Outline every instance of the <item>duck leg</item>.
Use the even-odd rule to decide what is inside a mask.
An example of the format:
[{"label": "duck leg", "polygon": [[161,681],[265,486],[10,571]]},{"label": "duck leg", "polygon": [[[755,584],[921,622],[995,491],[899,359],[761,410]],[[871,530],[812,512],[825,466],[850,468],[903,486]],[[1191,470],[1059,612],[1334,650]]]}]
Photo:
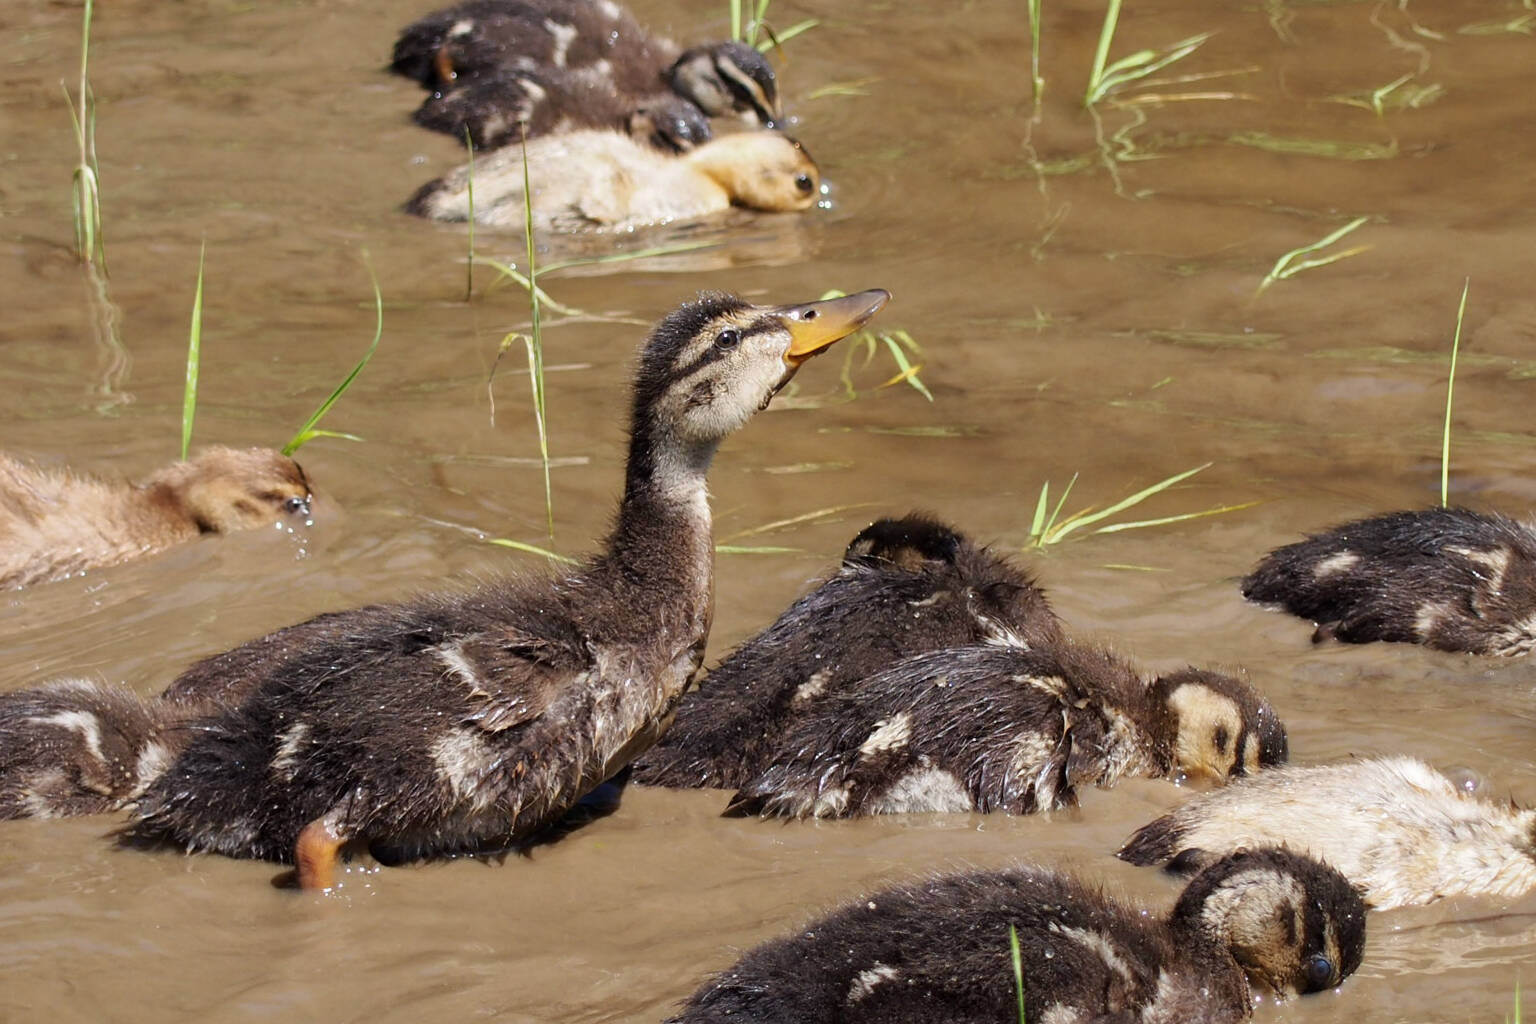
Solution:
[{"label": "duck leg", "polygon": [[324,891],[334,888],[336,883],[336,866],[341,848],[350,838],[342,832],[339,823],[339,807],[306,825],[301,831],[296,841],[294,855],[298,884],[301,889]]}]

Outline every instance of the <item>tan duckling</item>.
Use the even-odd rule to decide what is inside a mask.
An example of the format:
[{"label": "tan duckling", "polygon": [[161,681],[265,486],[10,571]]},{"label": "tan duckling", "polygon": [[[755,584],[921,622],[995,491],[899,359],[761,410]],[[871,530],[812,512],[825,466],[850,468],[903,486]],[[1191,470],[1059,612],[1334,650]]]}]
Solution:
[{"label": "tan duckling", "polygon": [[[696,992],[670,1024],[931,1024],[1139,1022],[1146,1024],[1234,1024],[1252,1019],[1255,988],[1282,999],[1335,987],[1360,966],[1365,942],[1365,911],[1358,894],[1339,873],[1321,863],[1284,850],[1268,849],[1225,857],[1192,879],[1166,917],[1115,902],[1095,887],[1040,867],[944,876],[879,892],[752,951]],[[1022,984],[1017,984],[1010,947],[1016,935]]]},{"label": "tan duckling", "polygon": [[658,744],[635,763],[634,782],[677,787],[739,788],[769,766],[768,756],[778,736],[805,702],[871,675],[919,652],[982,642],[1034,647],[1060,640],[1060,624],[1031,576],[999,553],[976,544],[950,526],[920,513],[896,519],[881,519],[859,533],[848,546],[840,568],[785,611],[772,626],[731,653],[680,704],[675,719]]},{"label": "tan duckling", "polygon": [[1139,830],[1117,854],[1138,865],[1165,863],[1173,870],[1194,870],[1233,851],[1280,843],[1328,861],[1360,888],[1367,902],[1378,909],[1426,904],[1447,896],[1468,895],[1516,898],[1536,889],[1536,811],[1484,800],[1459,789],[1429,765],[1409,757],[1385,757],[1335,764],[1285,767],[1197,797]]},{"label": "tan duckling", "polygon": [[[776,76],[762,53],[738,41],[707,44],[683,52],[668,39],[652,35],[624,8],[611,0],[471,0],[424,16],[401,31],[389,70],[418,82],[430,93],[414,117],[420,125],[463,139],[467,130],[478,148],[490,148],[519,140],[523,124],[530,139],[546,133],[585,128],[626,130],[637,113],[655,130],[655,142],[678,151],[710,138],[709,117],[730,115],[753,127],[770,127],[780,118]],[[646,118],[644,111],[672,110],[671,118]]]},{"label": "tan duckling", "polygon": [[192,459],[162,468],[138,484],[108,481],[59,469],[43,469],[0,453],[0,588],[14,588],[67,577],[153,553],[206,533],[224,533],[263,527],[285,521],[302,523],[310,516],[311,488],[301,468],[290,459],[271,449],[211,447],[198,452]]},{"label": "tan duckling", "polygon": [[1440,650],[1507,656],[1525,655],[1536,646],[1536,527],[1493,513],[1479,513],[1459,507],[1391,513],[1348,523],[1271,552],[1243,582],[1244,597],[1317,622],[1314,642],[1331,638],[1350,643],[1385,641],[1416,643]]},{"label": "tan duckling", "polygon": [[804,360],[864,324],[889,298],[882,290],[792,306],[758,306],[718,293],[684,304],[659,322],[642,350],[636,372],[625,486],[615,525],[604,549],[561,578],[512,578],[461,591],[327,615],[260,640],[222,660],[247,678],[219,681],[203,662],[201,692],[228,694],[229,707],[195,722],[192,741],[142,797],[125,840],[295,863],[302,887],[329,888],[341,850],[352,843],[386,849],[391,860],[497,849],[537,834],[650,745],[698,666],[713,612],[713,546],[705,476],[719,443],[765,406]]},{"label": "tan duckling", "polygon": [[[737,205],[760,210],[785,212],[808,209],[817,201],[820,179],[816,165],[797,142],[775,131],[744,132],[717,138],[681,155],[662,154],[619,133],[588,130],[544,137],[527,145],[527,172],[532,191],[532,225],[541,232],[617,231],[702,218]],[[473,163],[473,214],[477,224],[521,229],[525,222],[522,147],[498,151]],[[406,205],[407,212],[442,221],[466,221],[470,213],[470,169],[467,165],[423,187]]]},{"label": "tan duckling", "polygon": [[1170,777],[1180,774],[1218,783],[1286,760],[1285,730],[1269,704],[1246,682],[1190,668],[1146,683],[1130,665],[1106,651],[1063,642],[1039,650],[1002,646],[957,647],[917,655],[876,674],[806,701],[767,749],[767,767],[741,787],[725,813],[797,817],[849,817],[880,813],[998,811],[1020,814],[1071,805],[1081,786],[1109,787],[1123,777]]}]

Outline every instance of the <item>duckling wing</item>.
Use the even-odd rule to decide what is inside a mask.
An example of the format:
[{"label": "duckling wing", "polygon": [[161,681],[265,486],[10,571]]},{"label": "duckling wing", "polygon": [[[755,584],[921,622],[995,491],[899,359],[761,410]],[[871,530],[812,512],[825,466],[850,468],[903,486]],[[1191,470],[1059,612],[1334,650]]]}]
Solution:
[{"label": "duckling wing", "polygon": [[578,636],[561,636],[559,631],[534,632],[508,627],[469,636],[439,647],[435,653],[445,667],[445,675],[456,676],[469,690],[469,700],[478,707],[465,718],[488,732],[500,732],[543,715],[561,694],[577,683],[592,666],[592,659]]}]

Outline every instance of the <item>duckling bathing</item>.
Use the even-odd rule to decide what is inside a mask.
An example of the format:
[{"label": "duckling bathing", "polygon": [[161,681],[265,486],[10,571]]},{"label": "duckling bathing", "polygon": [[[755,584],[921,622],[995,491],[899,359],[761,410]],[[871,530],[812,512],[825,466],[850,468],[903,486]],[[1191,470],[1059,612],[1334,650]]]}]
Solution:
[{"label": "duckling bathing", "polygon": [[1285,730],[1270,705],[1248,684],[1216,673],[1187,669],[1147,683],[1128,664],[1106,651],[1064,643],[1037,650],[981,645],[946,649],[918,655],[876,674],[807,701],[768,747],[768,767],[741,787],[725,813],[809,817],[846,817],[882,813],[996,811],[1020,814],[1074,804],[1079,786],[1111,786],[1121,778],[1185,775],[1218,783],[1286,760]]},{"label": "duckling bathing", "polygon": [[1501,515],[1458,508],[1437,508],[1393,513],[1354,521],[1272,551],[1243,582],[1243,595],[1256,603],[1274,606],[1316,623],[1314,643],[1330,638],[1349,643],[1380,641],[1415,643],[1440,650],[1502,656],[1526,655],[1536,646],[1536,528]]},{"label": "duckling bathing", "polygon": [[471,0],[427,15],[405,28],[396,42],[389,70],[417,82],[430,93],[414,116],[419,125],[463,139],[467,130],[478,148],[491,148],[521,139],[524,125],[528,137],[582,128],[625,130],[640,122],[663,145],[680,151],[710,138],[709,117],[728,115],[752,127],[768,127],[780,118],[776,75],[761,53],[734,40],[682,50],[670,40],[650,34],[625,8],[612,0]]},{"label": "duckling bathing", "polygon": [[772,626],[733,652],[681,701],[674,721],[659,743],[635,763],[634,782],[658,786],[738,788],[769,767],[769,747],[801,707],[818,694],[834,692],[914,654],[956,645],[990,643],[1035,647],[1060,641],[1060,626],[1045,597],[1027,573],[997,552],[976,544],[950,526],[920,513],[880,520],[853,537],[838,570],[786,610]]},{"label": "duckling bathing", "polygon": [[[1339,873],[1319,862],[1280,849],[1264,849],[1225,857],[1194,877],[1165,917],[1119,903],[1070,876],[1034,868],[945,876],[876,893],[782,938],[757,947],[694,994],[669,1024],[788,1022],[799,1024],[941,1024],[1017,1021],[1046,1022],[1135,1021],[1151,1024],[1231,1024],[1252,1019],[1255,987],[1280,999],[1336,987],[1360,965],[1365,939],[1365,911],[1358,895]],[[1011,951],[1010,925],[1018,937],[1024,1006],[1020,1010]]]},{"label": "duckling bathing", "polygon": [[[809,209],[817,200],[821,180],[815,163],[798,142],[774,131],[743,132],[715,139],[679,156],[665,155],[617,133],[586,130],[538,139],[527,146],[527,179],[531,188],[531,222],[536,230],[560,232],[617,231],[702,218],[737,205],[765,211],[788,212]],[[473,163],[473,214],[476,224],[522,229],[529,216],[525,210],[523,148],[500,150]],[[405,206],[406,212],[441,221],[467,221],[471,210],[471,166],[466,165],[420,189]]]},{"label": "duckling bathing", "polygon": [[189,460],[164,467],[138,483],[105,480],[63,469],[45,469],[0,453],[0,589],[17,588],[65,578],[160,551],[204,534],[254,529],[286,521],[302,524],[310,517],[311,490],[305,474],[295,462],[271,449],[208,447]]},{"label": "duckling bathing", "polygon": [[1117,854],[1139,866],[1164,863],[1175,869],[1192,870],[1235,850],[1280,843],[1328,861],[1360,888],[1367,902],[1378,909],[1427,904],[1444,897],[1462,895],[1516,898],[1536,889],[1536,811],[1481,799],[1461,790],[1427,764],[1409,757],[1385,757],[1335,764],[1286,767],[1195,798],[1139,830]]},{"label": "duckling bathing", "polygon": [[[199,691],[235,695],[227,709],[197,721],[191,743],[141,798],[124,840],[295,863],[300,886],[327,889],[335,883],[337,858],[349,844],[385,847],[393,860],[485,851],[535,835],[654,742],[664,719],[698,667],[713,608],[713,547],[705,476],[719,443],[769,403],[805,360],[866,323],[890,296],[878,290],[823,302],[761,307],[718,293],[685,304],[659,321],[641,352],[635,378],[625,487],[614,528],[602,551],[559,579],[513,578],[468,590],[326,615],[204,663]],[[220,663],[246,677],[223,681],[208,667]]]}]

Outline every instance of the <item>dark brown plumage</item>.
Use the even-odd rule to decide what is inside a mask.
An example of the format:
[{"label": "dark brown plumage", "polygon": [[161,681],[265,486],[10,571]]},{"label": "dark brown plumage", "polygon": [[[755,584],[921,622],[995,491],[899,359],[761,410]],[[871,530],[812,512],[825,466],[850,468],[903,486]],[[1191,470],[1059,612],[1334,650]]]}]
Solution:
[{"label": "dark brown plumage", "polygon": [[770,65],[755,49],[737,42],[716,43],[682,52],[669,40],[649,34],[624,7],[610,0],[472,0],[427,15],[403,29],[388,69],[418,82],[431,93],[414,116],[420,125],[463,138],[467,130],[479,148],[494,147],[521,139],[520,124],[526,124],[528,137],[573,128],[624,129],[672,150],[683,150],[710,138],[709,116],[736,115],[752,125],[771,126],[778,117],[777,83]]},{"label": "dark brown plumage", "polygon": [[1507,656],[1528,654],[1536,644],[1536,528],[1501,515],[1458,508],[1437,508],[1391,513],[1348,523],[1271,552],[1243,582],[1243,595],[1254,602],[1276,606],[1317,623],[1314,641],[1332,638],[1351,643],[1386,641],[1417,643],[1440,650]]},{"label": "dark brown plumage", "polygon": [[808,817],[849,817],[876,813],[994,811],[1022,814],[1073,804],[1080,786],[1106,787],[1127,776],[1166,777],[1181,773],[1218,782],[1286,759],[1286,734],[1274,711],[1252,687],[1235,679],[1190,668],[1146,684],[1131,666],[1106,651],[1061,642],[1036,651],[1006,646],[961,646],[918,655],[881,672],[805,702],[763,753],[768,766],[743,784],[726,813]]},{"label": "dark brown plumage", "polygon": [[[195,738],[141,798],[127,840],[296,863],[301,886],[329,888],[341,848],[354,843],[387,849],[391,860],[484,850],[533,836],[647,747],[698,665],[712,610],[713,549],[704,477],[718,443],[766,404],[805,358],[862,325],[889,297],[881,291],[800,306],[759,307],[719,294],[686,304],[659,322],[642,352],[636,376],[626,485],[616,524],[603,551],[563,578],[506,580],[475,589],[330,615],[256,641],[254,651],[203,662],[194,685],[177,684],[169,696],[182,700],[224,695],[230,706],[197,722]],[[248,677],[221,679],[219,665]]]},{"label": "dark brown plumage", "polygon": [[814,696],[834,692],[916,653],[957,645],[992,642],[1038,646],[1060,640],[1060,627],[1044,596],[1027,573],[997,552],[978,546],[949,526],[925,515],[914,514],[898,519],[879,519],[851,541],[839,570],[793,604],[773,625],[729,655],[679,706],[676,719],[658,744],[636,763],[634,780],[645,785],[738,788],[769,766],[768,755],[789,719]]},{"label": "dark brown plumage", "polygon": [[1358,895],[1336,870],[1284,850],[1264,849],[1225,857],[1193,879],[1165,918],[1121,904],[1070,877],[1036,868],[947,876],[874,894],[803,928],[797,934],[759,946],[694,994],[670,1024],[794,1022],[800,1024],[1000,1024],[1021,1019],[1010,949],[1010,925],[1017,933],[1022,967],[1023,1018],[1033,1022],[1142,1022],[1146,1024],[1233,1024],[1252,1018],[1252,984],[1281,998],[1335,987],[1360,965],[1365,940],[1365,910]]}]

